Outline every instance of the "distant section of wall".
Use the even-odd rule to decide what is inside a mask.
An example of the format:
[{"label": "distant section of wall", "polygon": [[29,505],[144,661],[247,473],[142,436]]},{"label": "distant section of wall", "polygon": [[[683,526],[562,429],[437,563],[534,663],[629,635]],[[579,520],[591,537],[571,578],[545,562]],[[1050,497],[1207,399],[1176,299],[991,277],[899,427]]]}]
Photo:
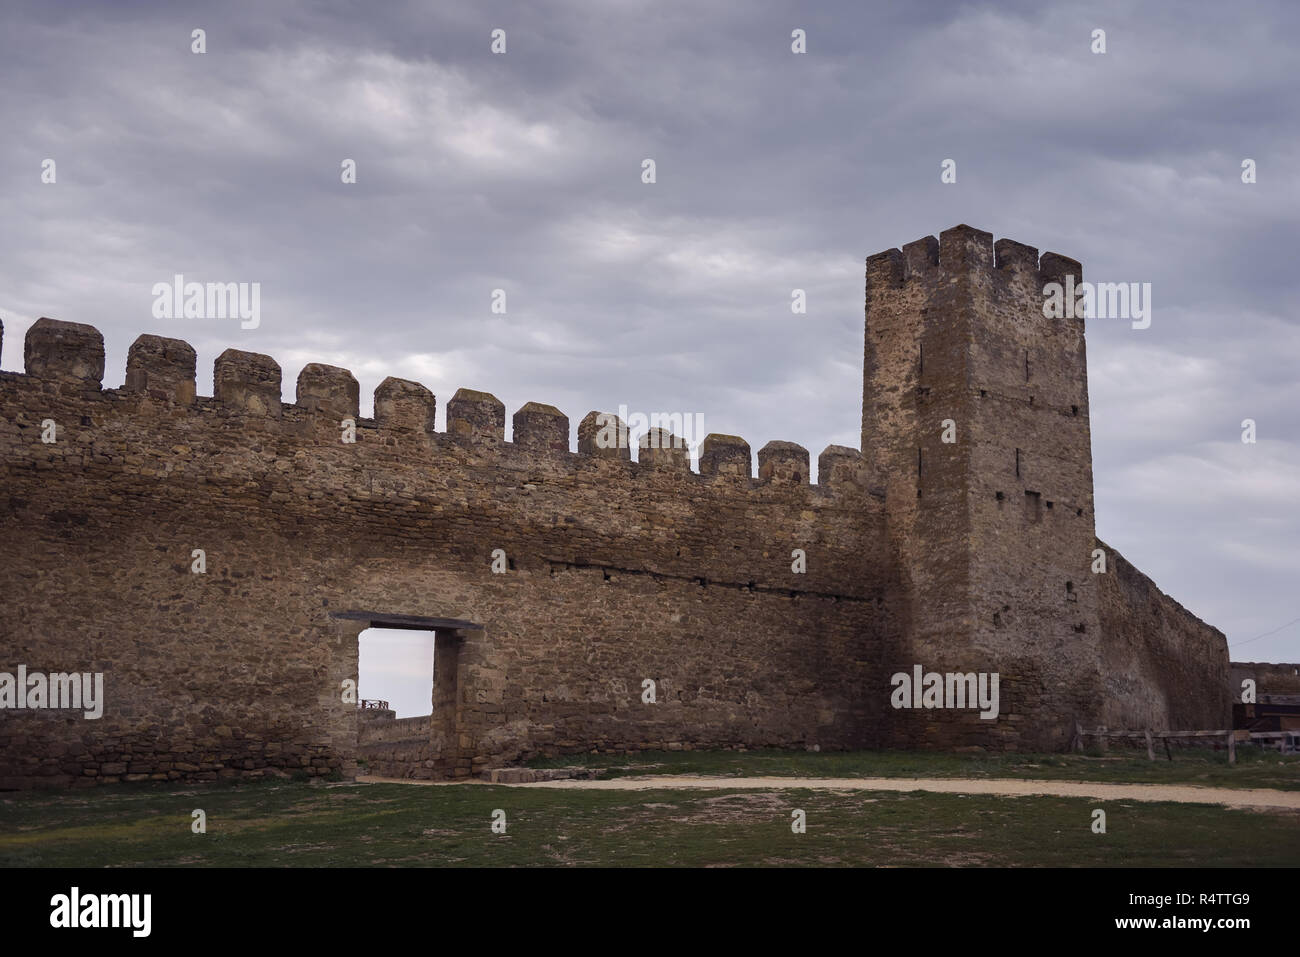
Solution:
[{"label": "distant section of wall", "polygon": [[383,777],[419,779],[431,779],[438,776],[435,769],[435,754],[432,743],[433,731],[431,714],[399,719],[383,719],[363,720],[359,728],[358,759],[362,773]]},{"label": "distant section of wall", "polygon": [[1103,721],[1114,729],[1214,730],[1232,727],[1230,699],[1226,691],[1230,674],[1225,634],[1194,616],[1112,548],[1098,539],[1097,546],[1106,552],[1107,572],[1094,576],[1101,592]]},{"label": "distant section of wall", "polygon": [[1291,695],[1300,694],[1300,663],[1274,663],[1232,662],[1228,690],[1233,701],[1239,701],[1242,690],[1242,681],[1248,678],[1255,680],[1257,694],[1282,694]]}]

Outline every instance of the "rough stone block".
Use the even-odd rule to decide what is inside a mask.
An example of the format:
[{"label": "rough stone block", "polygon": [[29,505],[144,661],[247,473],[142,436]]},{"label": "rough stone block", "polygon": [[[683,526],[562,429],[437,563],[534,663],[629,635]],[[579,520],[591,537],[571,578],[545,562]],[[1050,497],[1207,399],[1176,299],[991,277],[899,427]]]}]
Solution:
[{"label": "rough stone block", "polygon": [[591,411],[581,421],[578,428],[578,450],[580,454],[630,461],[631,449],[627,426],[616,414]]},{"label": "rough stone block", "polygon": [[559,410],[552,406],[529,401],[513,415],[513,442],[523,448],[564,452],[569,452],[569,419]]},{"label": "rough stone block", "polygon": [[50,380],[76,381],[96,388],[101,387],[105,363],[103,335],[91,325],[60,321],[48,318],[39,318],[27,331],[24,350],[24,367],[27,374]]},{"label": "rough stone block", "polygon": [[196,351],[184,340],[145,334],[138,337],[129,349],[124,390],[128,392],[143,393],[155,400],[183,405],[193,404],[196,394]]},{"label": "rough stone block", "polygon": [[339,367],[311,362],[302,369],[297,380],[296,403],[301,408],[340,419],[351,417],[355,419],[359,414],[359,383],[350,371]]},{"label": "rough stone block", "polygon": [[447,405],[447,431],[449,435],[483,444],[499,444],[504,442],[505,411],[503,402],[489,393],[460,388]]},{"label": "rough stone block", "polygon": [[436,398],[426,387],[414,381],[387,376],[376,389],[374,395],[375,420],[378,427],[382,429],[431,433],[435,430]]},{"label": "rough stone block", "polygon": [[267,415],[278,418],[281,414],[281,368],[270,356],[232,349],[228,349],[217,358],[214,368],[214,385],[215,397],[232,408],[254,415]]},{"label": "rough stone block", "polygon": [[751,453],[749,444],[742,438],[733,435],[719,434],[709,434],[703,441],[700,452],[699,469],[701,475],[725,475],[747,478],[752,477]]},{"label": "rough stone block", "polygon": [[807,449],[797,444],[783,441],[771,441],[758,451],[759,477],[762,482],[799,485],[808,483],[810,472],[810,455]]}]

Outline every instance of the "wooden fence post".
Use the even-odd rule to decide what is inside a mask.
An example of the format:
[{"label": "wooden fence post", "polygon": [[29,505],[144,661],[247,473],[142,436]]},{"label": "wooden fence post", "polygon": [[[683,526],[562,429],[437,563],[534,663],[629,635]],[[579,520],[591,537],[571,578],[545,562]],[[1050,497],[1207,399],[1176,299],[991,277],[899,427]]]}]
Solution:
[{"label": "wooden fence post", "polygon": [[1151,731],[1148,727],[1145,732],[1145,739],[1147,752],[1149,760],[1154,761],[1155,759]]},{"label": "wooden fence post", "polygon": [[1235,734],[1234,731],[1228,731],[1228,763],[1233,766],[1236,762]]}]

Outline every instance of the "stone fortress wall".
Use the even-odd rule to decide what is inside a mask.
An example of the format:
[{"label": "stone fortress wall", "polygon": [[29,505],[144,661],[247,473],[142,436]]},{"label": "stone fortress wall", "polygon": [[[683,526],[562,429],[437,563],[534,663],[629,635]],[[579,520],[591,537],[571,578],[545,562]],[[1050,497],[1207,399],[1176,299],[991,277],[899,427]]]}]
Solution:
[{"label": "stone fortress wall", "polygon": [[[648,436],[634,463],[626,445],[605,448],[596,412],[580,421],[576,453],[565,414],[531,401],[514,414],[512,442],[505,442],[505,407],[490,394],[462,389],[447,403],[447,431],[434,431],[435,397],[419,384],[389,377],[375,390],[374,419],[360,418],[358,382],[347,370],[311,363],[298,375],[295,403],[281,402],[281,368],[269,357],[229,349],[215,361],[214,397],[196,396],[196,353],[185,342],[144,334],[131,346],[123,386],[105,389],[103,337],[91,326],[41,319],[27,331],[24,373],[0,372],[0,671],[103,673],[104,716],[54,709],[0,710],[0,787],[82,785],[129,780],[199,780],[293,772],[354,775],[359,755],[400,776],[461,777],[540,754],[679,748],[1063,747],[1075,723],[1142,721],[1172,728],[1223,726],[1227,644],[1119,559],[1105,575],[1091,574],[1095,539],[1082,322],[1053,330],[1033,308],[1036,283],[1079,265],[963,226],[868,260],[863,452],[832,445],[818,456],[818,484],[810,484],[810,453],[794,443],[770,442],[756,454],[737,436],[709,435],[692,472],[689,454],[667,434]],[[433,713],[358,738],[357,706],[339,690],[357,678],[357,635],[386,620],[436,623]],[[1000,673],[1001,713],[891,708],[891,674],[926,670]],[[956,443],[939,440],[943,419],[957,423]],[[505,573],[492,571],[495,549],[506,553]],[[795,548],[806,554],[806,572],[792,570]],[[355,422],[355,442],[341,441],[346,419]]]}]

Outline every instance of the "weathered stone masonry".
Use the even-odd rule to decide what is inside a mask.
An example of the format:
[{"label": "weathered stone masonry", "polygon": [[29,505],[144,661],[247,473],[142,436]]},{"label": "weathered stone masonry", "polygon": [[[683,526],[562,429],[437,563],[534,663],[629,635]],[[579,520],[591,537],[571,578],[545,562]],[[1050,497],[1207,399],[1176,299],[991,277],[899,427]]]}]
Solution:
[{"label": "weathered stone masonry", "polygon": [[[290,771],[356,773],[359,716],[339,690],[357,671],[357,634],[378,615],[438,619],[433,714],[366,733],[366,761],[412,776],[462,776],[541,753],[711,747],[1064,746],[1074,722],[1139,720],[1169,727],[1224,726],[1226,696],[1187,698],[1228,680],[1224,636],[1134,579],[1089,572],[1095,541],[1082,322],[1054,327],[1041,316],[1041,281],[1077,264],[963,226],[868,260],[863,450],[826,449],[812,486],[808,451],[783,441],[759,449],[756,479],[748,444],[733,435],[706,438],[697,475],[681,448],[600,448],[595,412],[580,423],[578,453],[569,451],[569,419],[551,406],[529,402],[513,416],[513,442],[504,441],[505,409],[491,394],[461,390],[447,405],[447,432],[434,432],[435,397],[417,383],[387,378],[375,392],[375,419],[359,418],[357,381],[345,370],[312,363],[298,377],[295,403],[281,402],[281,368],[269,357],[229,350],[216,359],[214,398],[195,396],[195,350],[178,340],[142,335],[131,348],[123,387],[103,389],[103,338],[91,326],[41,319],[27,332],[24,373],[0,372],[0,670],[103,671],[107,703],[99,721],[66,711],[0,711],[0,787],[200,779]],[[891,710],[889,676],[917,664],[938,670],[1001,672],[999,720],[964,712]],[[491,573],[491,552],[500,547],[510,559],[506,574]],[[957,443],[939,442],[941,420],[957,423]],[[656,681],[657,703],[641,703],[643,679]],[[344,418],[356,420],[356,443],[340,441]],[[806,550],[807,573],[791,571],[794,548]],[[206,574],[192,573],[193,550],[205,551]],[[1132,625],[1159,608],[1158,630]],[[57,442],[41,442],[44,420],[54,420]]]}]

